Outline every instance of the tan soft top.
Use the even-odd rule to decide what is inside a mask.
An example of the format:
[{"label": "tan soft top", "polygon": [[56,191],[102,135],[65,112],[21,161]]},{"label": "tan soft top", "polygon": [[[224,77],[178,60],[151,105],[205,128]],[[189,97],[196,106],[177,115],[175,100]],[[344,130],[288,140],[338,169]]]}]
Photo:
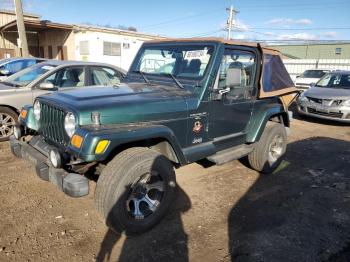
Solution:
[{"label": "tan soft top", "polygon": [[[249,46],[250,47],[258,47],[259,43],[255,42],[242,41],[236,40],[230,40],[222,38],[216,37],[200,37],[198,38],[172,38],[153,40],[147,41],[147,43],[154,43],[175,42],[216,42],[229,45]],[[279,51],[275,49],[262,45],[260,45],[263,50],[264,53],[267,53],[275,55],[281,55]]]}]

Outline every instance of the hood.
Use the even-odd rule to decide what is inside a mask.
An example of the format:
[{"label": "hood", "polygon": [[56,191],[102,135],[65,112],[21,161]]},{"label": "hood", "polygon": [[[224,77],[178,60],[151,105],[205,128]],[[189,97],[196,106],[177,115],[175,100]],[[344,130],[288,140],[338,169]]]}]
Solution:
[{"label": "hood", "polygon": [[0,93],[6,91],[15,91],[17,88],[13,86],[7,85],[3,84],[5,83],[0,82]]},{"label": "hood", "polygon": [[186,97],[192,96],[192,93],[186,90],[182,90],[175,86],[149,85],[142,83],[129,83],[127,84],[122,84],[116,87],[96,87],[84,89],[79,89],[61,92],[56,92],[52,94],[41,96],[39,100],[54,104],[62,108],[66,111],[70,110],[78,115],[80,125],[87,125],[91,124],[91,112],[100,112],[101,124],[107,125],[107,124],[130,123],[158,120],[171,120],[171,119],[187,117],[187,108]]},{"label": "hood", "polygon": [[313,87],[304,92],[305,96],[306,96],[314,98],[327,99],[342,100],[346,100],[350,99],[350,89],[330,88],[325,88]]},{"label": "hood", "polygon": [[295,82],[297,84],[309,84],[318,82],[320,78],[306,78],[300,77],[296,79]]}]

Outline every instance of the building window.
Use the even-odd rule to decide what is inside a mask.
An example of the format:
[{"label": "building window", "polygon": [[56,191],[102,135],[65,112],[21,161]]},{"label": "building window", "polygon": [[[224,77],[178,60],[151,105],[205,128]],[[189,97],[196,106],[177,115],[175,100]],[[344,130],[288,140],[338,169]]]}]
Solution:
[{"label": "building window", "polygon": [[87,41],[80,41],[79,44],[79,49],[80,55],[89,55],[89,42]]},{"label": "building window", "polygon": [[342,48],[335,48],[335,54],[337,55],[341,55]]},{"label": "building window", "polygon": [[113,56],[121,56],[121,44],[119,43],[107,42],[103,42],[103,53],[104,55]]},{"label": "building window", "polygon": [[130,48],[130,44],[128,43],[123,43],[123,48],[125,49],[129,49]]}]

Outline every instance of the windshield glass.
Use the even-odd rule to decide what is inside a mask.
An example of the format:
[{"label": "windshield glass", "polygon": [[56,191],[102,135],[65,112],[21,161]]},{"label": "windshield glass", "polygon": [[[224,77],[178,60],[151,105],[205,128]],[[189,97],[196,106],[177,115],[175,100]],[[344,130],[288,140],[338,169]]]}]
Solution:
[{"label": "windshield glass", "polygon": [[0,64],[6,63],[7,62],[11,60],[12,59],[6,58],[2,59],[0,59]]},{"label": "windshield glass", "polygon": [[332,73],[334,74],[328,74],[318,81],[316,85],[318,87],[333,88],[350,89],[350,74],[336,74]]},{"label": "windshield glass", "polygon": [[306,70],[301,76],[301,77],[306,78],[320,78],[324,76],[327,72],[328,71],[320,70]]},{"label": "windshield glass", "polygon": [[142,48],[130,71],[133,72],[142,72],[148,75],[168,75],[170,74],[179,79],[183,78],[187,79],[200,80],[204,75],[213,52],[213,46],[205,45],[196,45],[190,44],[186,45],[182,44],[173,45],[151,46],[146,46]]},{"label": "windshield glass", "polygon": [[5,81],[16,86],[23,86],[27,85],[42,75],[49,71],[54,69],[55,67],[56,66],[45,64],[38,64],[33,66],[19,72],[7,78]]}]

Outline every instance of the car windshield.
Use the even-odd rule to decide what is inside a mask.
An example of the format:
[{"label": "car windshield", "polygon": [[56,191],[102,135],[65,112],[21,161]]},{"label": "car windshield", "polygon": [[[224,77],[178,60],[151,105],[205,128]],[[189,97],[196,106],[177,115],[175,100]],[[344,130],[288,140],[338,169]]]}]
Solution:
[{"label": "car windshield", "polygon": [[324,76],[327,72],[328,71],[320,70],[307,70],[300,76],[303,78],[320,78]]},{"label": "car windshield", "polygon": [[28,85],[30,83],[42,75],[55,68],[57,66],[46,64],[38,64],[23,70],[7,78],[5,82],[2,83],[7,83],[19,87]]},{"label": "car windshield", "polygon": [[7,62],[11,60],[12,59],[6,58],[2,59],[0,59],[0,64],[6,63]]},{"label": "car windshield", "polygon": [[328,74],[318,81],[316,85],[318,87],[331,88],[350,89],[350,73],[346,74],[339,74],[331,73],[333,74]]},{"label": "car windshield", "polygon": [[164,76],[168,77],[171,75],[177,79],[198,80],[202,79],[206,71],[213,52],[213,46],[207,45],[181,44],[174,45],[146,46],[141,49],[137,59],[136,59],[131,68],[130,72],[141,72],[148,77],[149,76]]}]

